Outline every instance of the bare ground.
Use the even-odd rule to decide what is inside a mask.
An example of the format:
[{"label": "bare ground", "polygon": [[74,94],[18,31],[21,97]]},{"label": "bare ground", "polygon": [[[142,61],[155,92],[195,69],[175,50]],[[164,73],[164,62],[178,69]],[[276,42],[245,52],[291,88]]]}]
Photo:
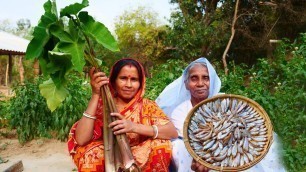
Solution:
[{"label": "bare ground", "polygon": [[[62,142],[54,139],[43,139],[33,140],[23,145],[21,145],[16,137],[0,137],[0,172],[1,172],[8,168],[12,165],[16,163],[21,160],[24,168],[24,172],[33,172],[37,171],[44,172],[66,172],[77,171],[75,166],[69,155],[66,142]],[[1,163],[1,159],[5,162],[6,163]]]}]

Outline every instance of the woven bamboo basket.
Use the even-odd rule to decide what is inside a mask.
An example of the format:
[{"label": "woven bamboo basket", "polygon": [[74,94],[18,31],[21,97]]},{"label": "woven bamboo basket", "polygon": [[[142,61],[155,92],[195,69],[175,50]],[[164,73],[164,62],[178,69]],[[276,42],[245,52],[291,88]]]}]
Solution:
[{"label": "woven bamboo basket", "polygon": [[[266,112],[259,104],[252,100],[248,98],[239,95],[227,94],[221,94],[205,100],[196,105],[188,114],[184,122],[183,134],[184,138],[184,142],[187,149],[191,156],[198,162],[210,169],[216,170],[219,171],[241,171],[246,170],[250,168],[260,162],[265,156],[269,150],[270,147],[273,141],[273,128],[269,117]],[[194,115],[194,114],[198,109],[201,106],[210,102],[213,102],[219,99],[222,100],[227,98],[232,99],[236,99],[240,101],[244,101],[245,102],[255,110],[264,120],[264,124],[267,129],[267,140],[264,146],[262,151],[261,151],[259,156],[258,156],[252,161],[241,166],[233,167],[227,167],[215,166],[207,162],[198,155],[196,153],[193,149],[190,144],[190,138],[188,135],[188,129],[190,125],[191,119]]]}]

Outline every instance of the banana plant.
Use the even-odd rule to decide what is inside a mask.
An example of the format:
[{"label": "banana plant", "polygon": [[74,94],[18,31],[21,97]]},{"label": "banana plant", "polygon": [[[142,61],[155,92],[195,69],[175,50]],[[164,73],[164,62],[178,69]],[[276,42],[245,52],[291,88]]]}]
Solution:
[{"label": "banana plant", "polygon": [[[96,20],[85,11],[81,11],[90,4],[87,0],[83,0],[82,3],[74,3],[60,10],[59,16],[58,14],[55,0],[48,0],[44,5],[45,12],[41,17],[38,25],[34,28],[33,37],[28,46],[26,52],[26,59],[38,59],[43,74],[50,78],[39,86],[41,94],[47,101],[48,108],[53,112],[65,99],[69,93],[66,84],[66,79],[72,71],[82,72],[85,64],[89,64],[97,69],[99,68],[98,63],[91,43],[94,41],[102,45],[106,48],[112,51],[119,51],[118,45],[115,39],[104,25]],[[114,136],[111,130],[105,127],[103,134],[105,150],[105,163],[106,171],[116,171],[120,168],[130,171],[140,171],[135,164],[127,138],[125,134]],[[101,94],[103,98],[104,114],[108,114],[111,112],[117,112],[112,96],[107,85],[101,88]],[[105,126],[112,121],[117,119],[110,118],[109,115],[104,115]],[[68,23],[65,22],[68,18]]]}]

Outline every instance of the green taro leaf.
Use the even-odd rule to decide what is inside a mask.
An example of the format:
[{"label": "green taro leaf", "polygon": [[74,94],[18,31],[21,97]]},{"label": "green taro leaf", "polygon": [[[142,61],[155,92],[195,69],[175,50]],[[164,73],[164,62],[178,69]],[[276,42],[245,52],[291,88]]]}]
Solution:
[{"label": "green taro leaf", "polygon": [[51,26],[50,27],[50,31],[52,34],[53,35],[59,39],[60,41],[56,46],[56,48],[62,52],[71,54],[72,62],[74,69],[75,69],[80,72],[82,72],[84,67],[85,63],[84,57],[85,41],[81,40],[77,35],[73,35],[76,37],[73,37],[61,27],[55,24]]},{"label": "green taro leaf", "polygon": [[48,71],[48,67],[47,66],[49,62],[49,60],[47,60],[44,58],[40,58],[39,61],[39,65],[43,75],[46,76],[50,75],[49,74]]},{"label": "green taro leaf", "polygon": [[59,89],[62,84],[63,86],[66,80],[65,78],[66,72],[67,74],[72,67],[71,56],[69,53],[54,52],[50,51],[49,50],[49,55],[50,63],[47,64],[47,69],[49,74],[50,72],[50,75],[55,85],[56,85]]},{"label": "green taro leaf", "polygon": [[85,66],[85,61],[83,55],[84,55],[85,41],[79,40],[78,42],[66,43],[60,43],[57,45],[58,49],[62,51],[62,52],[69,53],[71,54],[72,60],[73,68],[80,72],[84,71],[83,70],[84,64]]},{"label": "green taro leaf", "polygon": [[52,24],[49,28],[50,31],[52,35],[53,35],[58,38],[61,42],[73,42],[73,40],[69,33],[65,31],[63,27],[58,25],[59,24],[53,23],[55,24]]},{"label": "green taro leaf", "polygon": [[76,25],[72,22],[74,21],[70,19],[68,25],[69,32],[72,38],[78,38],[79,36],[79,28],[74,26]]},{"label": "green taro leaf", "polygon": [[89,1],[87,0],[83,0],[82,3],[83,5],[88,6],[89,5]]},{"label": "green taro leaf", "polygon": [[78,16],[82,24],[83,25],[81,25],[85,32],[89,35],[99,43],[103,45],[106,48],[112,51],[119,51],[118,45],[114,37],[113,37],[108,29],[102,23],[95,21],[93,17],[89,15],[88,16],[88,12],[80,12]]},{"label": "green taro leaf", "polygon": [[49,41],[50,37],[47,31],[49,25],[56,22],[57,20],[57,16],[53,13],[51,12],[52,6],[51,2],[49,1],[47,1],[44,5],[45,11],[44,15],[42,15],[38,25],[34,28],[33,37],[28,46],[26,52],[26,59],[33,59],[37,58],[41,56],[44,49],[44,47],[47,43]]},{"label": "green taro leaf", "polygon": [[[49,4],[50,3],[44,3],[47,5],[44,5],[44,7],[45,11],[49,12],[55,15],[57,19],[58,17],[56,2],[57,1],[53,0],[51,3],[51,7]],[[51,0],[47,0],[49,1]]]},{"label": "green taro leaf", "polygon": [[64,87],[57,88],[52,80],[53,79],[50,79],[46,81],[39,85],[40,91],[42,96],[46,99],[48,107],[51,111],[52,112],[62,103],[67,96],[68,94],[68,90]]},{"label": "green taro leaf", "polygon": [[82,4],[78,3],[75,3],[68,6],[64,8],[60,11],[60,17],[66,16],[68,17],[72,15],[77,15],[77,12],[78,14],[81,10],[89,5],[88,0],[86,3],[86,1],[84,2],[83,0]]}]

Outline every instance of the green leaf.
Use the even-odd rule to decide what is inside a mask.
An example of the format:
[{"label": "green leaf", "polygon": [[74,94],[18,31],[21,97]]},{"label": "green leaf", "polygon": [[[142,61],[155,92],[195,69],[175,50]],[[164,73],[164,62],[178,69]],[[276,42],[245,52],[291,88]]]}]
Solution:
[{"label": "green leaf", "polygon": [[34,28],[33,37],[28,46],[26,52],[26,59],[33,59],[37,58],[41,56],[44,49],[44,47],[48,42],[50,38],[50,37],[47,31],[49,25],[57,21],[57,16],[51,12],[52,6],[51,2],[49,1],[48,1],[44,4],[45,10],[46,12],[42,15],[38,25]]},{"label": "green leaf", "polygon": [[72,60],[73,68],[80,72],[84,71],[83,70],[84,64],[85,66],[84,53],[85,45],[85,41],[79,40],[78,42],[66,43],[59,43],[57,46],[59,50],[66,53],[70,53]]},{"label": "green leaf", "polygon": [[68,26],[69,32],[72,38],[78,38],[79,36],[79,28],[74,25],[76,24],[74,24],[72,19],[70,19],[68,23]]},{"label": "green leaf", "polygon": [[59,87],[65,83],[65,76],[68,71],[72,68],[71,55],[68,53],[55,52],[49,51],[49,55],[50,63],[48,63],[47,68],[48,71],[46,72],[50,73],[50,75],[54,83],[57,87]]},{"label": "green leaf", "polygon": [[83,0],[82,4],[78,3],[70,4],[72,5],[67,6],[60,11],[60,17],[66,16],[68,17],[72,15],[77,15],[77,12],[78,14],[81,10],[89,5],[88,0],[86,3],[86,1],[84,2]]},{"label": "green leaf", "polygon": [[72,38],[69,33],[64,30],[64,28],[55,23],[53,24],[49,27],[49,29],[50,31],[52,35],[53,35],[58,38],[61,42],[73,42]]},{"label": "green leaf", "polygon": [[[49,4],[50,3],[45,3],[44,6],[45,11],[49,12],[55,15],[57,19],[58,17],[56,2],[57,1],[53,0],[51,3],[51,8]],[[48,0],[49,2],[51,1],[49,0]]]},{"label": "green leaf", "polygon": [[82,40],[76,35],[73,37],[60,26],[53,24],[54,25],[50,26],[50,31],[52,34],[53,35],[59,39],[61,41],[57,44],[56,48],[62,52],[66,53],[71,55],[72,61],[73,66],[77,71],[82,72],[85,64],[84,55],[85,43],[86,42]]},{"label": "green leaf", "polygon": [[59,88],[57,88],[52,80],[53,79],[50,79],[46,81],[39,85],[40,91],[42,96],[46,99],[48,107],[51,111],[52,112],[62,103],[68,94],[68,90],[64,87],[62,86]]},{"label": "green leaf", "polygon": [[82,3],[83,5],[88,6],[89,5],[89,1],[87,0],[83,0]]},{"label": "green leaf", "polygon": [[77,37],[76,36],[78,35],[74,35],[73,34],[74,38],[67,32],[65,31],[63,27],[59,26],[60,25],[52,24],[54,25],[50,26],[50,31],[52,34],[53,35],[59,39],[61,41],[57,44],[56,48],[62,52],[66,53],[71,55],[72,59],[73,68],[80,72],[82,72],[85,64],[84,56],[85,42]]},{"label": "green leaf", "polygon": [[48,67],[47,66],[49,62],[49,59],[48,61],[46,60],[47,59],[41,58],[39,60],[39,65],[42,71],[42,73],[44,76],[48,76],[50,74],[46,71],[48,71]]},{"label": "green leaf", "polygon": [[114,37],[113,37],[108,29],[102,23],[95,21],[93,17],[89,15],[88,16],[88,12],[80,12],[78,16],[82,24],[83,25],[81,25],[86,34],[88,34],[89,35],[99,43],[103,45],[106,48],[112,51],[119,51],[118,45]]}]

